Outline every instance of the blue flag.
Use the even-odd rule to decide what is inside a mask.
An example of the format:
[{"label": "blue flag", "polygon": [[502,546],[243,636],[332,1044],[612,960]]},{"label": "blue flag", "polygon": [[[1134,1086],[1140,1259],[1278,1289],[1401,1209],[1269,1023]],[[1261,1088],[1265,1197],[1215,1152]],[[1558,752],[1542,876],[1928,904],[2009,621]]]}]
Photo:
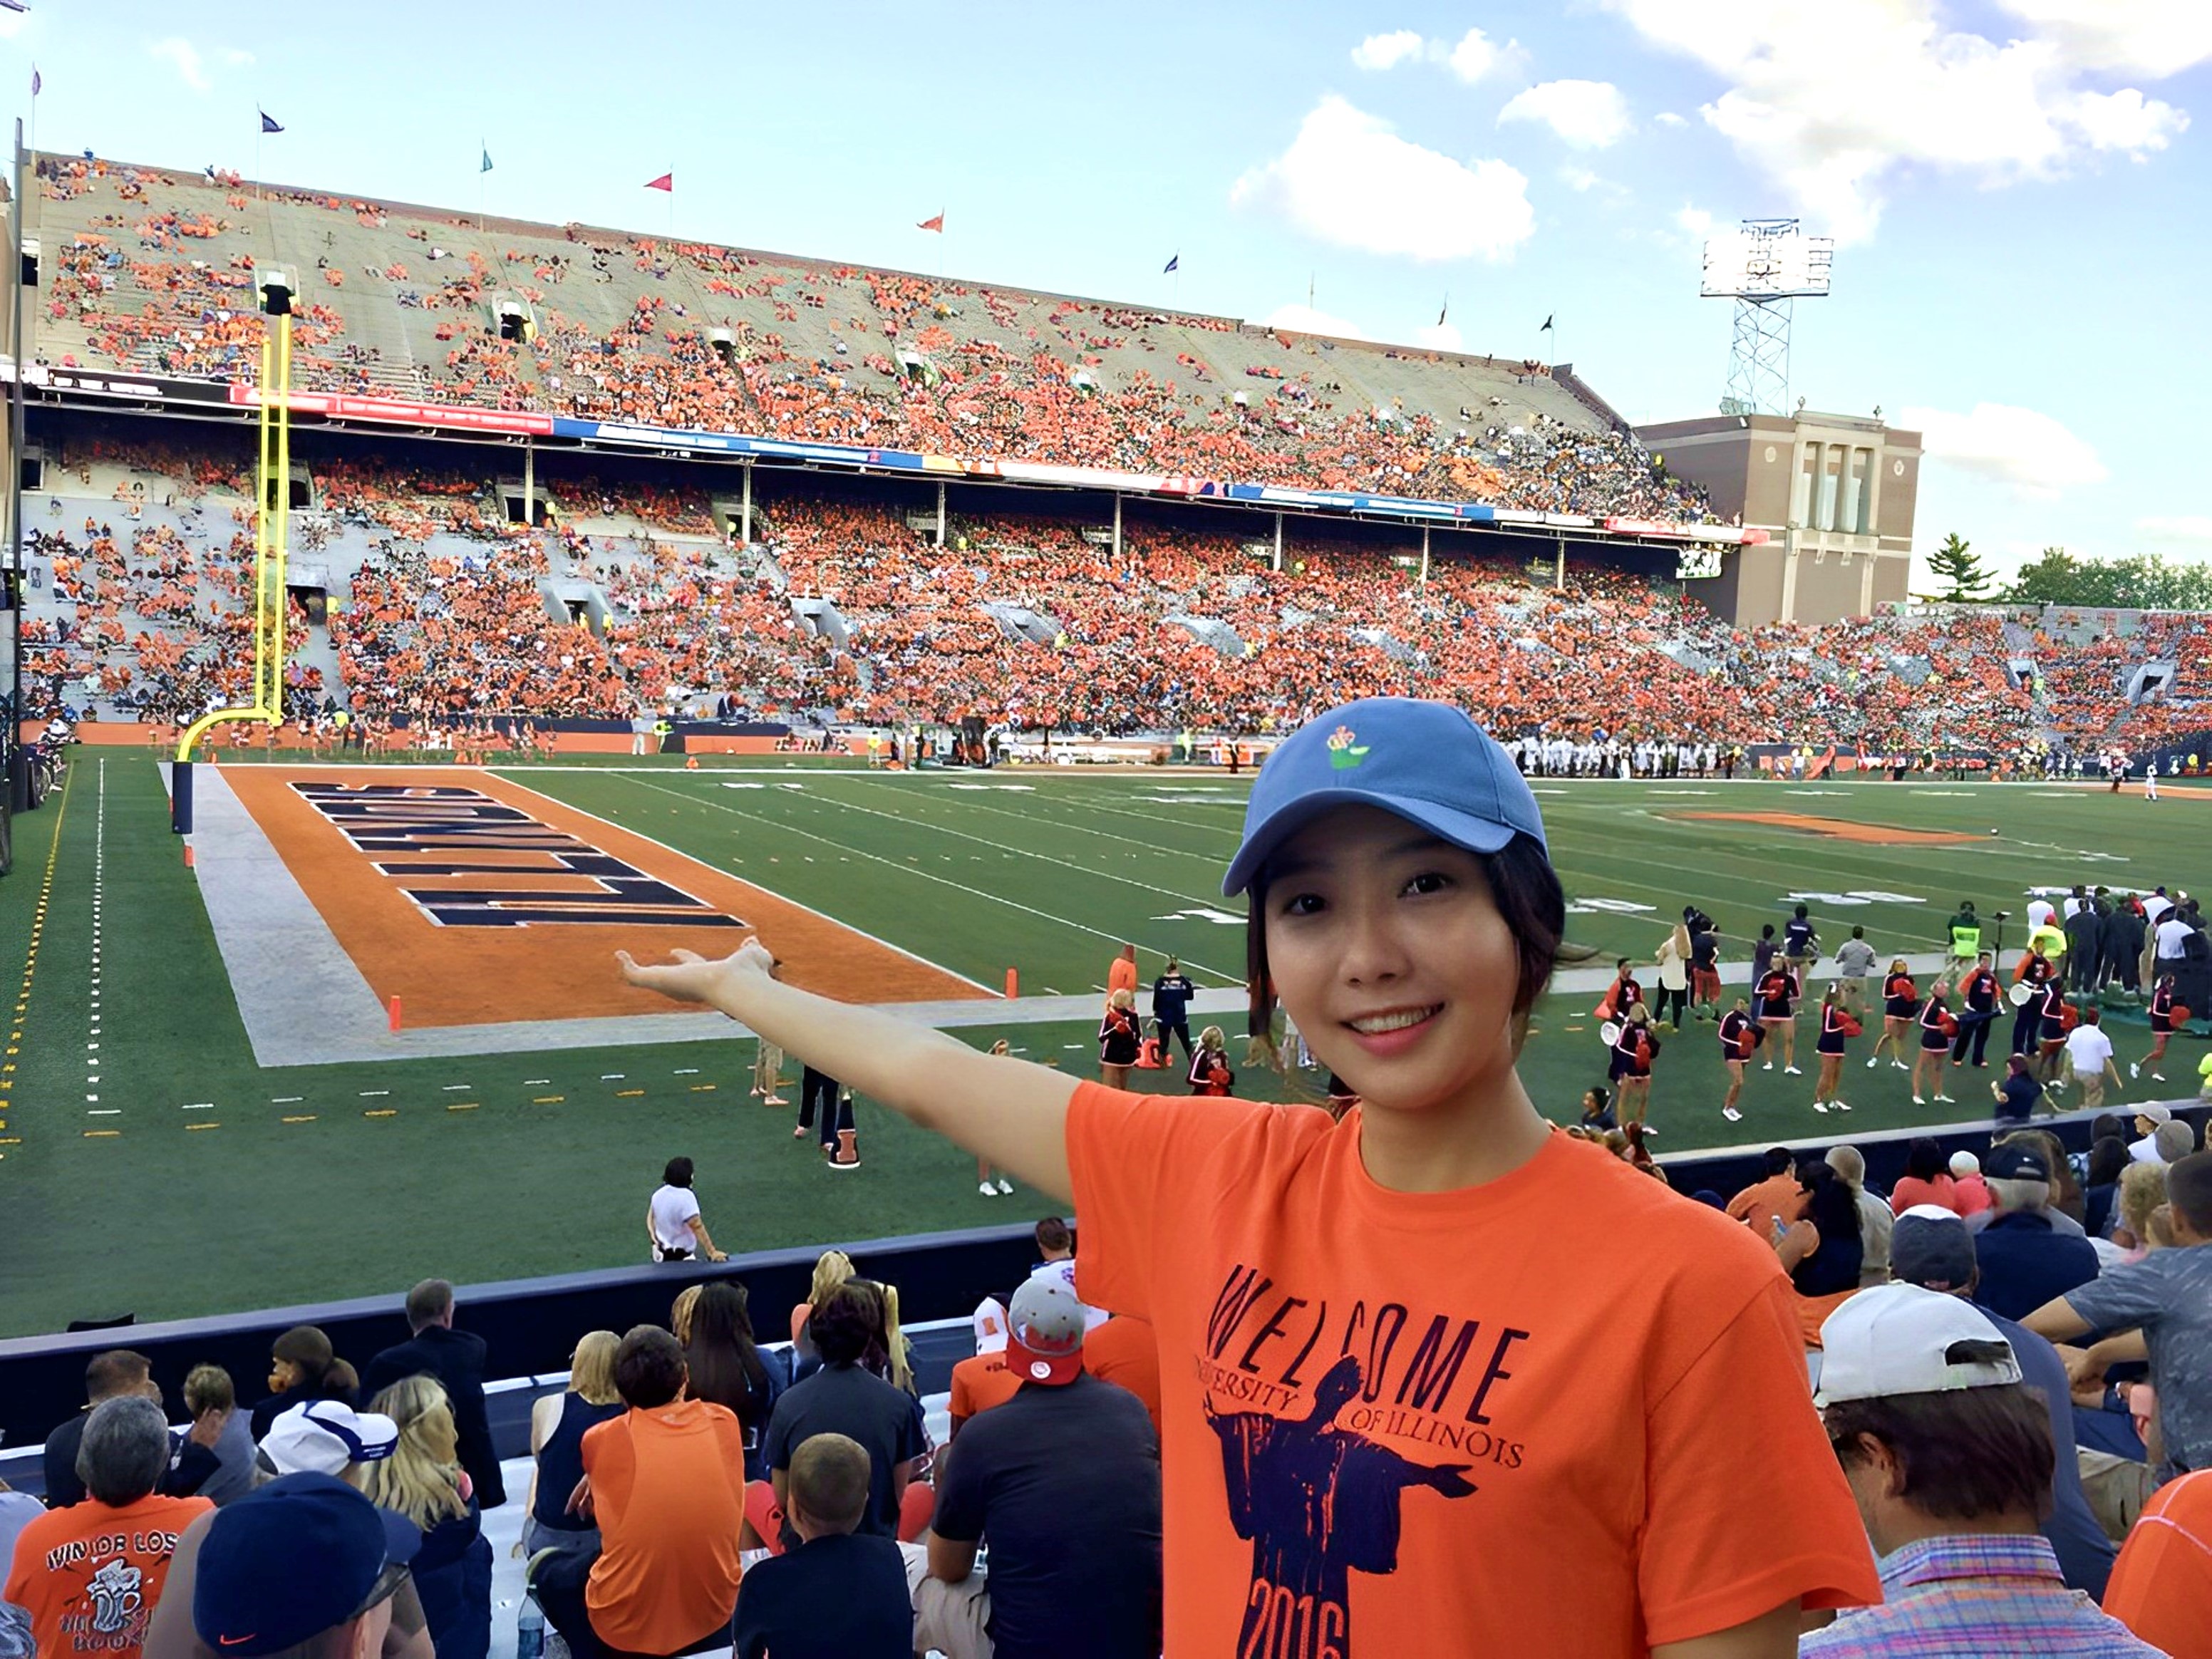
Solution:
[{"label": "blue flag", "polygon": [[264,134],[280,133],[285,131],[283,126],[263,111],[259,112],[260,130]]},{"label": "blue flag", "polygon": [[493,162],[489,155],[488,148],[483,148],[479,173],[487,173],[493,170]]},{"label": "blue flag", "polygon": [[1176,272],[1179,268],[1179,252],[1171,257],[1164,268],[1163,274],[1168,274]]}]

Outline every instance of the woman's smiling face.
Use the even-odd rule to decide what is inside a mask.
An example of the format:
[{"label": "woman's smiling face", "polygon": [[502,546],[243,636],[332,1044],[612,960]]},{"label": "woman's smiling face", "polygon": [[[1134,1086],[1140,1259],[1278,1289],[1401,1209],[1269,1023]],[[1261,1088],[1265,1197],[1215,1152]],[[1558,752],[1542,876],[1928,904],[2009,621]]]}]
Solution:
[{"label": "woman's smiling face", "polygon": [[1334,809],[1292,835],[1269,861],[1263,915],[1267,964],[1278,998],[1316,1056],[1376,1110],[1428,1110],[1512,1071],[1515,1052],[1514,1003],[1520,970],[1516,941],[1496,907],[1480,859],[1381,809],[1353,805]]}]

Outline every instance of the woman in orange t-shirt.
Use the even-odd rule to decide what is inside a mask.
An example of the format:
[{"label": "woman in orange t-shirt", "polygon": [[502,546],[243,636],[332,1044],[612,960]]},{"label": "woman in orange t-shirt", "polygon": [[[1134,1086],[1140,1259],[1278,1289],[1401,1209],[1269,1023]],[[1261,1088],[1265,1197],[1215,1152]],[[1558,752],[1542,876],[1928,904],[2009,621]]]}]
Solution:
[{"label": "woman in orange t-shirt", "polygon": [[1561,950],[1565,905],[1534,798],[1510,757],[1455,707],[1377,697],[1331,710],[1287,739],[1261,769],[1224,893],[1249,897],[1252,982],[1273,991],[1322,1063],[1360,1097],[1339,1121],[1310,1107],[1179,1101],[1109,1090],[769,980],[757,942],[723,961],[623,967],[629,981],[717,1007],[798,1054],[836,1055],[855,1086],[1053,1194],[1073,1197],[1085,1226],[1077,1279],[1086,1302],[1152,1322],[1161,1358],[1165,1650],[1304,1659],[1488,1651],[1778,1659],[1794,1653],[1801,1612],[1880,1600],[1870,1547],[1811,1401],[1792,1290],[1766,1243],[1546,1121],[1515,1071],[1528,1017]]}]

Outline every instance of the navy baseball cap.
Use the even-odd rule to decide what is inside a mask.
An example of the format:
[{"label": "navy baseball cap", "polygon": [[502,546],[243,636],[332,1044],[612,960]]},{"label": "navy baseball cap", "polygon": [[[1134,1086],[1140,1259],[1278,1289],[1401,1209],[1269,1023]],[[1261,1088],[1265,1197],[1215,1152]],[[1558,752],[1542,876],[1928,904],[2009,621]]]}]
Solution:
[{"label": "navy baseball cap", "polygon": [[195,1633],[209,1650],[246,1659],[285,1651],[351,1620],[374,1603],[379,1589],[396,1589],[399,1577],[387,1574],[411,1561],[421,1542],[422,1532],[404,1516],[380,1508],[345,1481],[319,1473],[300,1473],[271,1481],[216,1511],[201,1542],[193,1584],[191,1615]]},{"label": "navy baseball cap", "polygon": [[1370,698],[1343,705],[1308,721],[1268,756],[1251,790],[1241,845],[1222,884],[1224,896],[1234,897],[1248,890],[1268,859],[1299,829],[1336,806],[1363,804],[1389,811],[1463,849],[1480,854],[1498,853],[1517,835],[1528,835],[1549,854],[1536,800],[1512,758],[1462,710],[1450,704],[1405,698]]}]

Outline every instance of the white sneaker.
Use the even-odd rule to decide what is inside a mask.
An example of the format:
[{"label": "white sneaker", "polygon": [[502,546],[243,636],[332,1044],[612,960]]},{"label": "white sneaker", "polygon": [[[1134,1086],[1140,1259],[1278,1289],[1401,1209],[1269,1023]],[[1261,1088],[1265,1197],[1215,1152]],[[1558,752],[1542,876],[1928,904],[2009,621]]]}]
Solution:
[{"label": "white sneaker", "polygon": [[998,1190],[1001,1194],[1010,1195],[1015,1191],[1012,1183],[1001,1175],[997,1181]]},{"label": "white sneaker", "polygon": [[2149,1074],[2149,1080],[2162,1082],[2167,1081],[2162,1074],[2154,1072]]},{"label": "white sneaker", "polygon": [[1817,1114],[1825,1115],[1830,1110],[1827,1103],[1815,1099],[1812,1103],[1813,1109]]},{"label": "white sneaker", "polygon": [[1934,1098],[1938,1103],[1957,1103],[1955,1098],[1939,1092]]},{"label": "white sneaker", "polygon": [[2137,1063],[2130,1061],[2129,1065],[2129,1070],[2130,1079],[2138,1079],[2140,1075],[2140,1069]]},{"label": "white sneaker", "polygon": [[1733,1107],[1723,1107],[1723,1115],[1725,1120],[1730,1122],[1737,1122],[1742,1120],[1743,1115],[1740,1110]]},{"label": "white sneaker", "polygon": [[1789,1065],[1784,1067],[1785,1075],[1803,1075],[1802,1069],[1793,1065]]},{"label": "white sneaker", "polygon": [[1929,1103],[1920,1095],[1916,1094],[1911,1097],[1912,1103],[1917,1106],[1923,1106]]},{"label": "white sneaker", "polygon": [[997,1195],[997,1189],[990,1181],[985,1180],[979,1184],[979,1194],[986,1197],[994,1197]]},{"label": "white sneaker", "polygon": [[1770,1060],[1763,1064],[1761,1070],[1771,1071],[1774,1069],[1773,1062]]},{"label": "white sneaker", "polygon": [[1875,1068],[1880,1064],[1879,1056],[1877,1055],[1869,1058],[1867,1063],[1868,1069]]},{"label": "white sneaker", "polygon": [[1832,1103],[1835,1110],[1844,1112],[1849,1112],[1852,1109],[1849,1103],[1838,1099]]},{"label": "white sneaker", "polygon": [[1909,1072],[1912,1069],[1911,1066],[1905,1062],[1893,1059],[1891,1065],[1893,1069],[1905,1070]]}]

